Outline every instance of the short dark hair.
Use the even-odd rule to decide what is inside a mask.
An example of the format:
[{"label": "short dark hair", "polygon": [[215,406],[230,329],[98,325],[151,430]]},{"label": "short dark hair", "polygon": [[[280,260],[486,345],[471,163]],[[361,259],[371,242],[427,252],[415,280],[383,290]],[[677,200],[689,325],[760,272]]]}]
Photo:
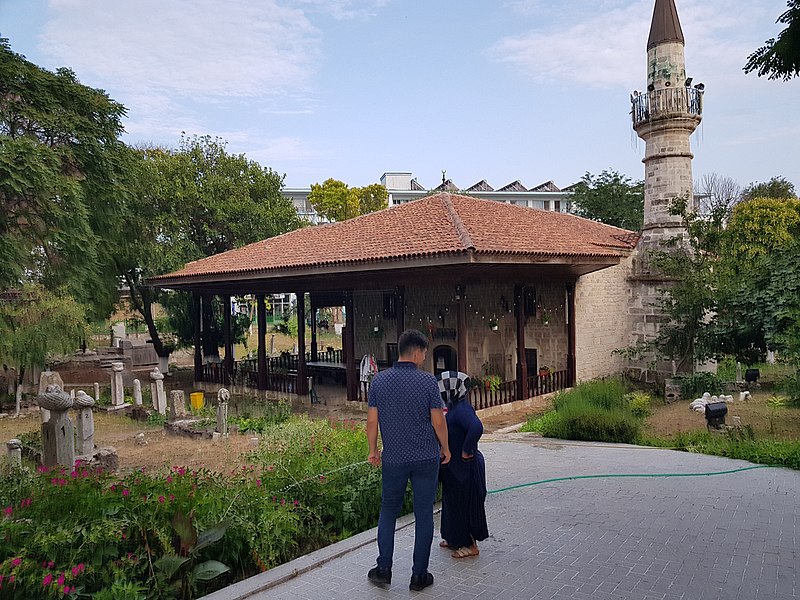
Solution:
[{"label": "short dark hair", "polygon": [[414,349],[426,350],[429,345],[428,338],[421,332],[414,329],[408,329],[401,334],[398,340],[398,352],[400,356],[404,356],[410,351]]}]

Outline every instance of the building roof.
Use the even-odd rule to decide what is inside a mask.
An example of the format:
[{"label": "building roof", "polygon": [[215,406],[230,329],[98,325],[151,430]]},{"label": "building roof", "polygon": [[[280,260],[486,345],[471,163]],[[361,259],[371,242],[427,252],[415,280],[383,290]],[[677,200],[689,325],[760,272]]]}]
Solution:
[{"label": "building roof", "polygon": [[529,189],[528,191],[533,192],[557,192],[562,191],[555,184],[552,180],[548,181]]},{"label": "building roof", "polygon": [[484,179],[467,188],[466,192],[477,192],[494,191],[494,188]]},{"label": "building roof", "polygon": [[648,50],[657,45],[668,42],[674,42],[685,43],[674,0],[656,0],[654,10],[647,46]]},{"label": "building roof", "polygon": [[498,189],[498,191],[507,192],[524,192],[528,191],[521,183],[519,180],[516,180]]},{"label": "building roof", "polygon": [[160,286],[184,286],[196,281],[246,275],[255,278],[322,267],[340,267],[345,270],[357,264],[401,262],[407,266],[416,259],[451,256],[518,257],[526,263],[545,262],[560,257],[608,258],[617,263],[621,251],[634,248],[636,233],[572,215],[545,211],[447,193],[440,193],[428,197],[342,222],[303,228],[223,253],[188,263],[179,271],[154,277],[149,281]]}]

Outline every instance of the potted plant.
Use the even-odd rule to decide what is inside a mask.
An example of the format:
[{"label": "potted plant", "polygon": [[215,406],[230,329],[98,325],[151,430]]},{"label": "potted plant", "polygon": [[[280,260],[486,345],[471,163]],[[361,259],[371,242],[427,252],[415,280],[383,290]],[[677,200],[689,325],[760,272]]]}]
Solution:
[{"label": "potted plant", "polygon": [[550,312],[545,310],[542,314],[542,322],[544,326],[549,326],[549,325],[551,318]]},{"label": "potted plant", "polygon": [[493,331],[497,331],[499,327],[499,324],[497,318],[493,317],[489,319],[488,324],[489,328]]}]

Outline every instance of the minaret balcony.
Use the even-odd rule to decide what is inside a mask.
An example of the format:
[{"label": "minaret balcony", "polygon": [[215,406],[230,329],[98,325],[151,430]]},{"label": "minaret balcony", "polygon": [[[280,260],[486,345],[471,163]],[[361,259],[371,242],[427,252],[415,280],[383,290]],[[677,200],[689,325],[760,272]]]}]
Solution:
[{"label": "minaret balcony", "polygon": [[632,96],[632,120],[634,128],[641,124],[667,118],[694,116],[701,117],[703,104],[703,90],[690,87],[668,87]]}]

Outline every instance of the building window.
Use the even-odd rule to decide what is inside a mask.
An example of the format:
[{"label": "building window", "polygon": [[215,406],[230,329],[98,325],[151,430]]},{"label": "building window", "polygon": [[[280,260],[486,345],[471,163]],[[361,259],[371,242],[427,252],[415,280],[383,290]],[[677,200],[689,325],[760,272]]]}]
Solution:
[{"label": "building window", "polygon": [[555,201],[554,202],[554,210],[557,212],[561,212],[561,201],[557,200]]},{"label": "building window", "polygon": [[528,317],[536,315],[536,293],[535,289],[531,289],[525,288],[524,293],[523,300],[524,316]]}]

